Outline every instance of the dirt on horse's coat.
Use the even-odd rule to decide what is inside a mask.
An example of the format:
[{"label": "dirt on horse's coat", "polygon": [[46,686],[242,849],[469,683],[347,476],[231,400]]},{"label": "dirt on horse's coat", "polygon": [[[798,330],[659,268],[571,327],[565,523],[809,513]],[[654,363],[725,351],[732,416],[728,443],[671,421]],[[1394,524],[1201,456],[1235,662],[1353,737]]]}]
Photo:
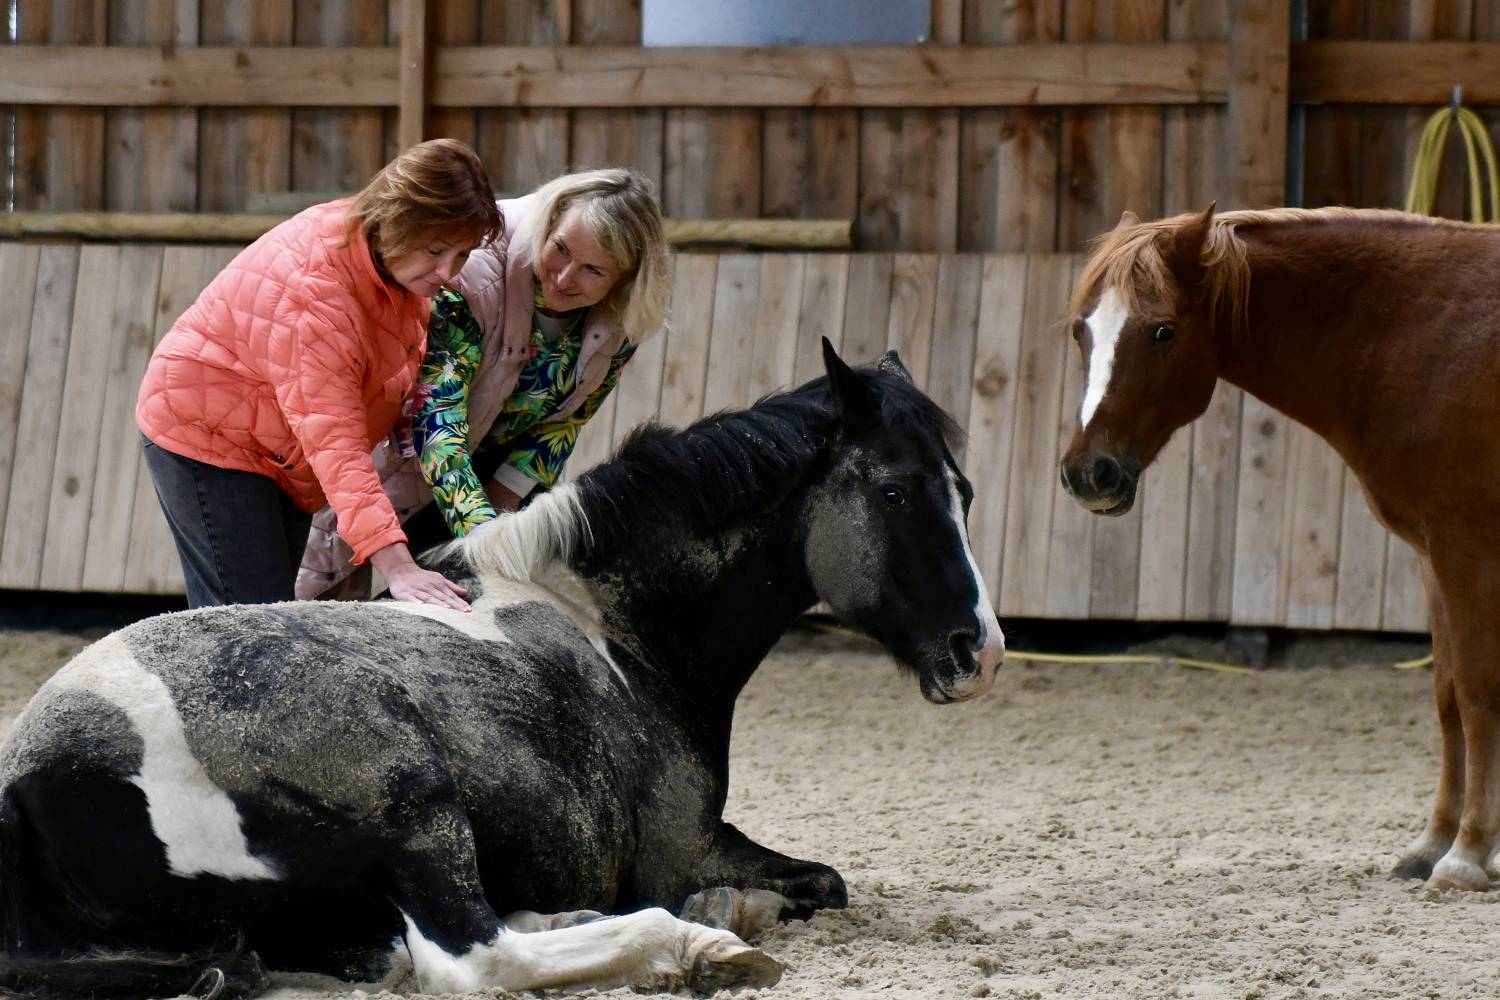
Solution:
[{"label": "dirt on horse's coat", "polygon": [[1204,412],[1219,377],[1238,386],[1323,436],[1350,466],[1381,523],[1416,549],[1422,564],[1432,624],[1435,695],[1443,741],[1435,805],[1425,831],[1394,868],[1399,877],[1428,879],[1434,887],[1479,890],[1491,885],[1485,866],[1500,839],[1500,639],[1494,611],[1500,598],[1500,533],[1493,528],[1500,503],[1500,275],[1500,229],[1385,211],[1340,209],[1233,212],[1217,216],[1210,210],[1143,224],[1127,213],[1116,230],[1102,238],[1076,289],[1071,321],[1088,376],[1077,429],[1062,462],[1062,482],[1085,507],[1103,514],[1123,514],[1133,505],[1139,476],[1174,431]]},{"label": "dirt on horse's coat", "polygon": [[471,613],[398,603],[315,603],[209,608],[145,620],[91,645],[37,692],[0,753],[0,917],[4,982],[13,988],[140,995],[201,986],[245,995],[264,987],[266,966],[372,979],[404,948],[424,991],[627,984],[698,989],[774,983],[780,967],[735,934],[764,914],[786,918],[845,904],[844,882],[832,868],[765,849],[722,820],[735,697],[795,615],[819,600],[884,643],[934,703],[967,700],[989,688],[1004,644],[969,549],[965,522],[970,490],[947,449],[952,422],[912,385],[892,355],[878,369],[851,371],[824,345],[829,377],[681,431],[638,431],[612,462],[445,552],[438,565],[471,586]]}]

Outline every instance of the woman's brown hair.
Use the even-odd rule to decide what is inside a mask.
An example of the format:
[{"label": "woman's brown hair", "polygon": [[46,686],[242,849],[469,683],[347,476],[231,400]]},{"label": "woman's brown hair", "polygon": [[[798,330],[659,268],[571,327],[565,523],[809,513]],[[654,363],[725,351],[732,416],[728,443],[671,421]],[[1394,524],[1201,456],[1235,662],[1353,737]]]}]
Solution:
[{"label": "woman's brown hair", "polygon": [[504,224],[483,166],[477,154],[462,141],[446,138],[429,140],[410,147],[385,166],[354,199],[349,210],[350,232],[361,232],[378,263],[399,258],[437,239],[468,247],[497,238]]}]

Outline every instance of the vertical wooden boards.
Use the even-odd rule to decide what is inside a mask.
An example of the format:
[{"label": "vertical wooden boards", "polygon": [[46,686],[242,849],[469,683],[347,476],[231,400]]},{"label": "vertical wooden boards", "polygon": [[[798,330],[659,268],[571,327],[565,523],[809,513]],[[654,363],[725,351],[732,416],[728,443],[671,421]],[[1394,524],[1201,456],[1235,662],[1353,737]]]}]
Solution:
[{"label": "vertical wooden boards", "polygon": [[1343,478],[1337,580],[1332,625],[1336,628],[1347,629],[1378,630],[1381,625],[1385,570],[1387,532],[1378,522],[1368,504],[1363,488],[1352,472],[1346,469]]},{"label": "vertical wooden boards", "polygon": [[[352,192],[360,190],[386,162],[385,113],[381,108],[301,108],[292,111],[291,189],[312,192]],[[297,45],[320,46],[384,46],[388,44],[387,0],[346,0],[338,4],[296,5],[293,36]]]},{"label": "vertical wooden boards", "polygon": [[1286,593],[1286,540],[1283,535],[1286,523],[1287,475],[1291,421],[1254,397],[1245,396],[1242,408],[1239,473],[1235,527],[1235,555],[1231,620],[1240,624],[1279,624]]},{"label": "vertical wooden boards", "polygon": [[[4,526],[15,466],[22,401],[41,253],[38,245],[9,242],[0,244],[0,273],[7,276],[14,298],[0,315],[0,530]],[[0,535],[0,551],[5,542]]]},{"label": "vertical wooden boards", "polygon": [[[1003,613],[1022,616],[1074,616],[1087,614],[1091,571],[1087,550],[1077,532],[1055,553],[1052,546],[1053,512],[1058,505],[1058,431],[1069,341],[1059,327],[1060,310],[1072,287],[1073,258],[1067,255],[1032,255],[1027,266],[1024,303],[1020,328],[1020,354],[1014,370],[1017,379],[1007,506],[1004,515],[1003,567],[999,602]],[[1086,513],[1069,499],[1072,509],[1064,516]]]},{"label": "vertical wooden boards", "polygon": [[639,347],[624,370],[615,393],[618,397],[611,444],[616,449],[629,433],[645,422],[656,418],[660,410],[665,360],[671,344],[671,334],[668,329],[658,332]]},{"label": "vertical wooden boards", "polygon": [[77,287],[62,396],[63,402],[55,440],[59,446],[53,463],[42,558],[38,580],[41,589],[76,591],[80,586],[99,451],[99,435],[112,355],[114,302],[118,287],[121,247],[86,243],[80,251]]},{"label": "vertical wooden boards", "polygon": [[[477,45],[480,38],[479,0],[442,0],[432,4],[429,23],[430,43],[434,48]],[[452,108],[430,107],[427,118],[429,136],[434,138],[443,137],[458,139],[477,149],[477,111],[472,108]]]},{"label": "vertical wooden boards", "polygon": [[[1193,609],[1218,608],[1217,620],[1227,617],[1233,549],[1234,456],[1224,450],[1238,441],[1239,393],[1232,387],[1221,383],[1207,412],[1191,425],[1176,432],[1145,476],[1136,617],[1146,620],[1194,619]],[[1225,113],[1221,107],[1171,107],[1163,109],[1163,213],[1169,215],[1204,208],[1222,194],[1224,181],[1223,156]],[[1173,41],[1221,41],[1227,37],[1229,0],[1168,6],[1167,35]]]},{"label": "vertical wooden boards", "polygon": [[671,318],[671,335],[663,370],[660,413],[662,421],[669,426],[683,427],[704,413],[704,394],[709,355],[709,337],[715,311],[714,302],[719,256],[712,254],[680,253],[675,256],[674,291]]},{"label": "vertical wooden boards", "polygon": [[[569,163],[569,123],[566,109],[510,108],[481,109],[478,118],[479,151],[495,189],[511,196],[524,194],[565,171]],[[480,44],[523,46],[533,45],[550,46],[569,44],[568,0],[485,0],[480,7]]]},{"label": "vertical wooden boards", "polygon": [[1428,631],[1429,623],[1425,594],[1422,584],[1419,558],[1409,545],[1394,535],[1387,535],[1385,587],[1383,602],[1382,629],[1394,631]]},{"label": "vertical wooden boards", "polygon": [[[39,587],[54,469],[57,460],[74,314],[74,302],[80,271],[80,247],[76,244],[48,244],[40,249],[26,358],[27,366],[17,427],[10,493],[0,551],[0,588],[35,589]],[[80,447],[92,449],[92,443],[80,443]]]},{"label": "vertical wooden boards", "polygon": [[[142,460],[138,465],[122,588],[130,592],[159,593],[183,593],[184,585],[180,564],[170,530],[160,507],[149,472]],[[238,247],[167,247],[163,254],[162,269],[152,316],[152,346],[162,339],[180,315],[195,301],[199,293],[238,251]]]},{"label": "vertical wooden boards", "polygon": [[935,321],[938,275],[938,256],[929,254],[898,254],[893,257],[890,307],[886,343],[888,349],[897,351],[916,384],[925,389],[928,381],[928,369],[935,336]]},{"label": "vertical wooden boards", "polygon": [[[965,109],[960,115],[957,246],[960,250],[1048,252],[1057,248],[1060,111],[1048,108],[1000,108],[992,109]],[[963,41],[969,44],[1035,43],[1055,42],[1061,39],[1062,0],[1026,0],[1002,4],[971,1],[964,5]]]},{"label": "vertical wooden boards", "polygon": [[[665,113],[655,109],[575,109],[572,113],[570,136],[570,165],[573,170],[623,165],[651,177],[660,194],[664,185]],[[616,0],[572,0],[571,42],[577,45],[633,46],[640,44],[640,11],[637,3],[621,3]]]},{"label": "vertical wooden boards", "polygon": [[584,472],[608,458],[611,452],[618,401],[618,393],[612,393],[580,431],[577,442],[564,470],[563,481],[571,481]]},{"label": "vertical wooden boards", "polygon": [[845,108],[785,109],[765,109],[762,131],[762,216],[781,218],[855,218],[858,208],[858,171],[850,167],[859,157],[859,111]]},{"label": "vertical wooden boards", "polygon": [[927,367],[927,392],[966,432],[970,415],[970,399],[974,391],[974,367],[985,258],[974,253],[938,256],[932,340]]},{"label": "vertical wooden boards", "polygon": [[[198,118],[195,109],[145,108],[118,108],[105,112],[105,209],[121,211],[193,211],[197,205]],[[118,45],[194,46],[198,39],[198,0],[111,0],[109,7],[109,44]]]},{"label": "vertical wooden boards", "polygon": [[792,386],[798,347],[798,327],[808,255],[768,254],[760,257],[757,301],[755,308],[751,358],[744,394],[745,403],[750,403],[769,394]]},{"label": "vertical wooden boards", "polygon": [[1233,0],[1230,33],[1227,152],[1230,159],[1229,191],[1234,208],[1262,208],[1282,205],[1285,199],[1286,144],[1289,84],[1291,0]]},{"label": "vertical wooden boards", "polygon": [[121,246],[118,275],[107,332],[109,338],[108,367],[97,435],[99,443],[91,501],[87,508],[86,547],[79,572],[79,590],[114,592],[124,589],[134,505],[141,462],[140,436],[134,418],[136,400],[154,344],[158,295],[164,252],[160,245]]},{"label": "vertical wooden boards", "polygon": [[[11,111],[11,118],[14,123],[13,168],[10,174],[10,194],[15,211],[41,211],[47,209],[47,135],[49,110],[44,107],[15,106]],[[51,31],[51,0],[16,0],[16,39],[19,44],[47,44]]]},{"label": "vertical wooden boards", "polygon": [[720,257],[717,272],[708,349],[709,360],[705,385],[703,411],[704,415],[747,404],[747,375],[751,370],[756,324],[756,305],[759,294],[760,264],[756,256],[744,254],[727,254]]},{"label": "vertical wooden boards", "polygon": [[[1019,254],[995,254],[983,256],[967,427],[967,445],[963,464],[975,494],[969,517],[971,545],[977,563],[1001,614],[1016,614],[1016,597],[1028,591],[1024,580],[1002,572],[1011,507],[1011,471],[1015,447],[1016,411],[1021,368],[1022,329],[1025,318],[1028,258]],[[1010,569],[1020,575],[1028,570],[1018,562]]]},{"label": "vertical wooden boards", "polygon": [[1184,620],[1229,621],[1232,613],[1241,438],[1243,391],[1222,381],[1217,386],[1207,411],[1192,425],[1191,438],[1187,548],[1184,560],[1183,616]]},{"label": "vertical wooden boards", "polygon": [[739,109],[674,109],[666,112],[663,206],[668,216],[710,218],[760,216],[761,152],[760,111]]},{"label": "vertical wooden boards", "polygon": [[[1302,119],[1301,206],[1362,205],[1360,190],[1362,114],[1360,109],[1346,106],[1308,106],[1293,109]],[[1321,3],[1308,5],[1305,20],[1306,40],[1353,40],[1361,37],[1364,18],[1364,0],[1325,0]]]},{"label": "vertical wooden boards", "polygon": [[395,150],[400,151],[417,144],[429,137],[427,122],[429,97],[429,80],[431,76],[430,19],[426,0],[394,0],[399,11],[395,18],[400,57]]},{"label": "vertical wooden boards", "polygon": [[1286,606],[1279,618],[1291,627],[1330,628],[1333,623],[1339,552],[1340,522],[1343,506],[1344,462],[1325,441],[1303,426],[1291,427],[1288,475],[1286,574]]},{"label": "vertical wooden boards", "polygon": [[808,255],[805,265],[799,314],[797,348],[792,381],[798,385],[824,374],[825,370],[821,345],[824,338],[840,353],[847,300],[850,257],[842,254]]},{"label": "vertical wooden boards", "polygon": [[[249,194],[285,191],[291,187],[292,141],[292,112],[288,109],[263,109],[205,108],[199,110],[198,207],[199,211],[243,211]],[[206,45],[290,45],[293,41],[293,5],[291,0],[215,0],[203,6],[200,31],[201,44]]]},{"label": "vertical wooden boards", "polygon": [[[104,134],[105,112],[99,108],[77,107],[55,107],[47,110],[45,192],[44,209],[52,211],[92,210],[104,207]],[[52,0],[48,42],[55,45],[82,46],[107,44],[108,9],[106,0]]]},{"label": "vertical wooden boards", "polygon": [[894,264],[892,256],[883,254],[857,254],[850,257],[842,339],[839,344],[839,354],[850,366],[876,362],[885,352],[890,318],[891,287]]}]

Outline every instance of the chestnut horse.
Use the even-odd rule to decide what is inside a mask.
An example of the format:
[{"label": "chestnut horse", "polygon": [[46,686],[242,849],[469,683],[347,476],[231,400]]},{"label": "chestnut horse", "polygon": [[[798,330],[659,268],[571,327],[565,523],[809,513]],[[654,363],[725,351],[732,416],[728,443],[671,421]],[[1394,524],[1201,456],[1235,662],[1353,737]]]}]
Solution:
[{"label": "chestnut horse", "polygon": [[1063,485],[1086,509],[1120,515],[1134,502],[1138,478],[1173,432],[1203,413],[1221,377],[1322,435],[1357,475],[1379,520],[1420,555],[1432,627],[1436,703],[1442,738],[1441,769],[1431,820],[1393,869],[1398,878],[1426,878],[1436,888],[1488,889],[1486,863],[1500,834],[1500,620],[1500,229],[1385,211],[1348,209],[1239,211],[1217,215],[1209,210],[1143,224],[1128,212],[1115,230],[1101,238],[1075,289],[1069,320],[1088,374],[1077,427],[1061,465]]}]

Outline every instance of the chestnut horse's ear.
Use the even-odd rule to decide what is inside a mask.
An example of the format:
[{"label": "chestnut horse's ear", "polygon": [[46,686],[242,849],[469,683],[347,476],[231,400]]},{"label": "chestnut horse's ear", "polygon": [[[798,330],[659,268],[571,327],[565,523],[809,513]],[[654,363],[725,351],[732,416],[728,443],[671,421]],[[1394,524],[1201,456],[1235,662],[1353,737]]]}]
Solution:
[{"label": "chestnut horse's ear", "polygon": [[1139,224],[1140,220],[1136,213],[1127,209],[1123,211],[1119,221],[1114,229],[1118,230],[1128,228]]},{"label": "chestnut horse's ear", "polygon": [[867,429],[878,423],[879,406],[869,385],[840,358],[827,338],[822,339],[822,351],[835,411],[846,431],[857,432]]},{"label": "chestnut horse's ear", "polygon": [[1168,264],[1180,285],[1186,289],[1201,290],[1204,278],[1203,250],[1207,242],[1213,223],[1216,206],[1214,201],[1201,213],[1186,220],[1168,238],[1164,251]]}]

